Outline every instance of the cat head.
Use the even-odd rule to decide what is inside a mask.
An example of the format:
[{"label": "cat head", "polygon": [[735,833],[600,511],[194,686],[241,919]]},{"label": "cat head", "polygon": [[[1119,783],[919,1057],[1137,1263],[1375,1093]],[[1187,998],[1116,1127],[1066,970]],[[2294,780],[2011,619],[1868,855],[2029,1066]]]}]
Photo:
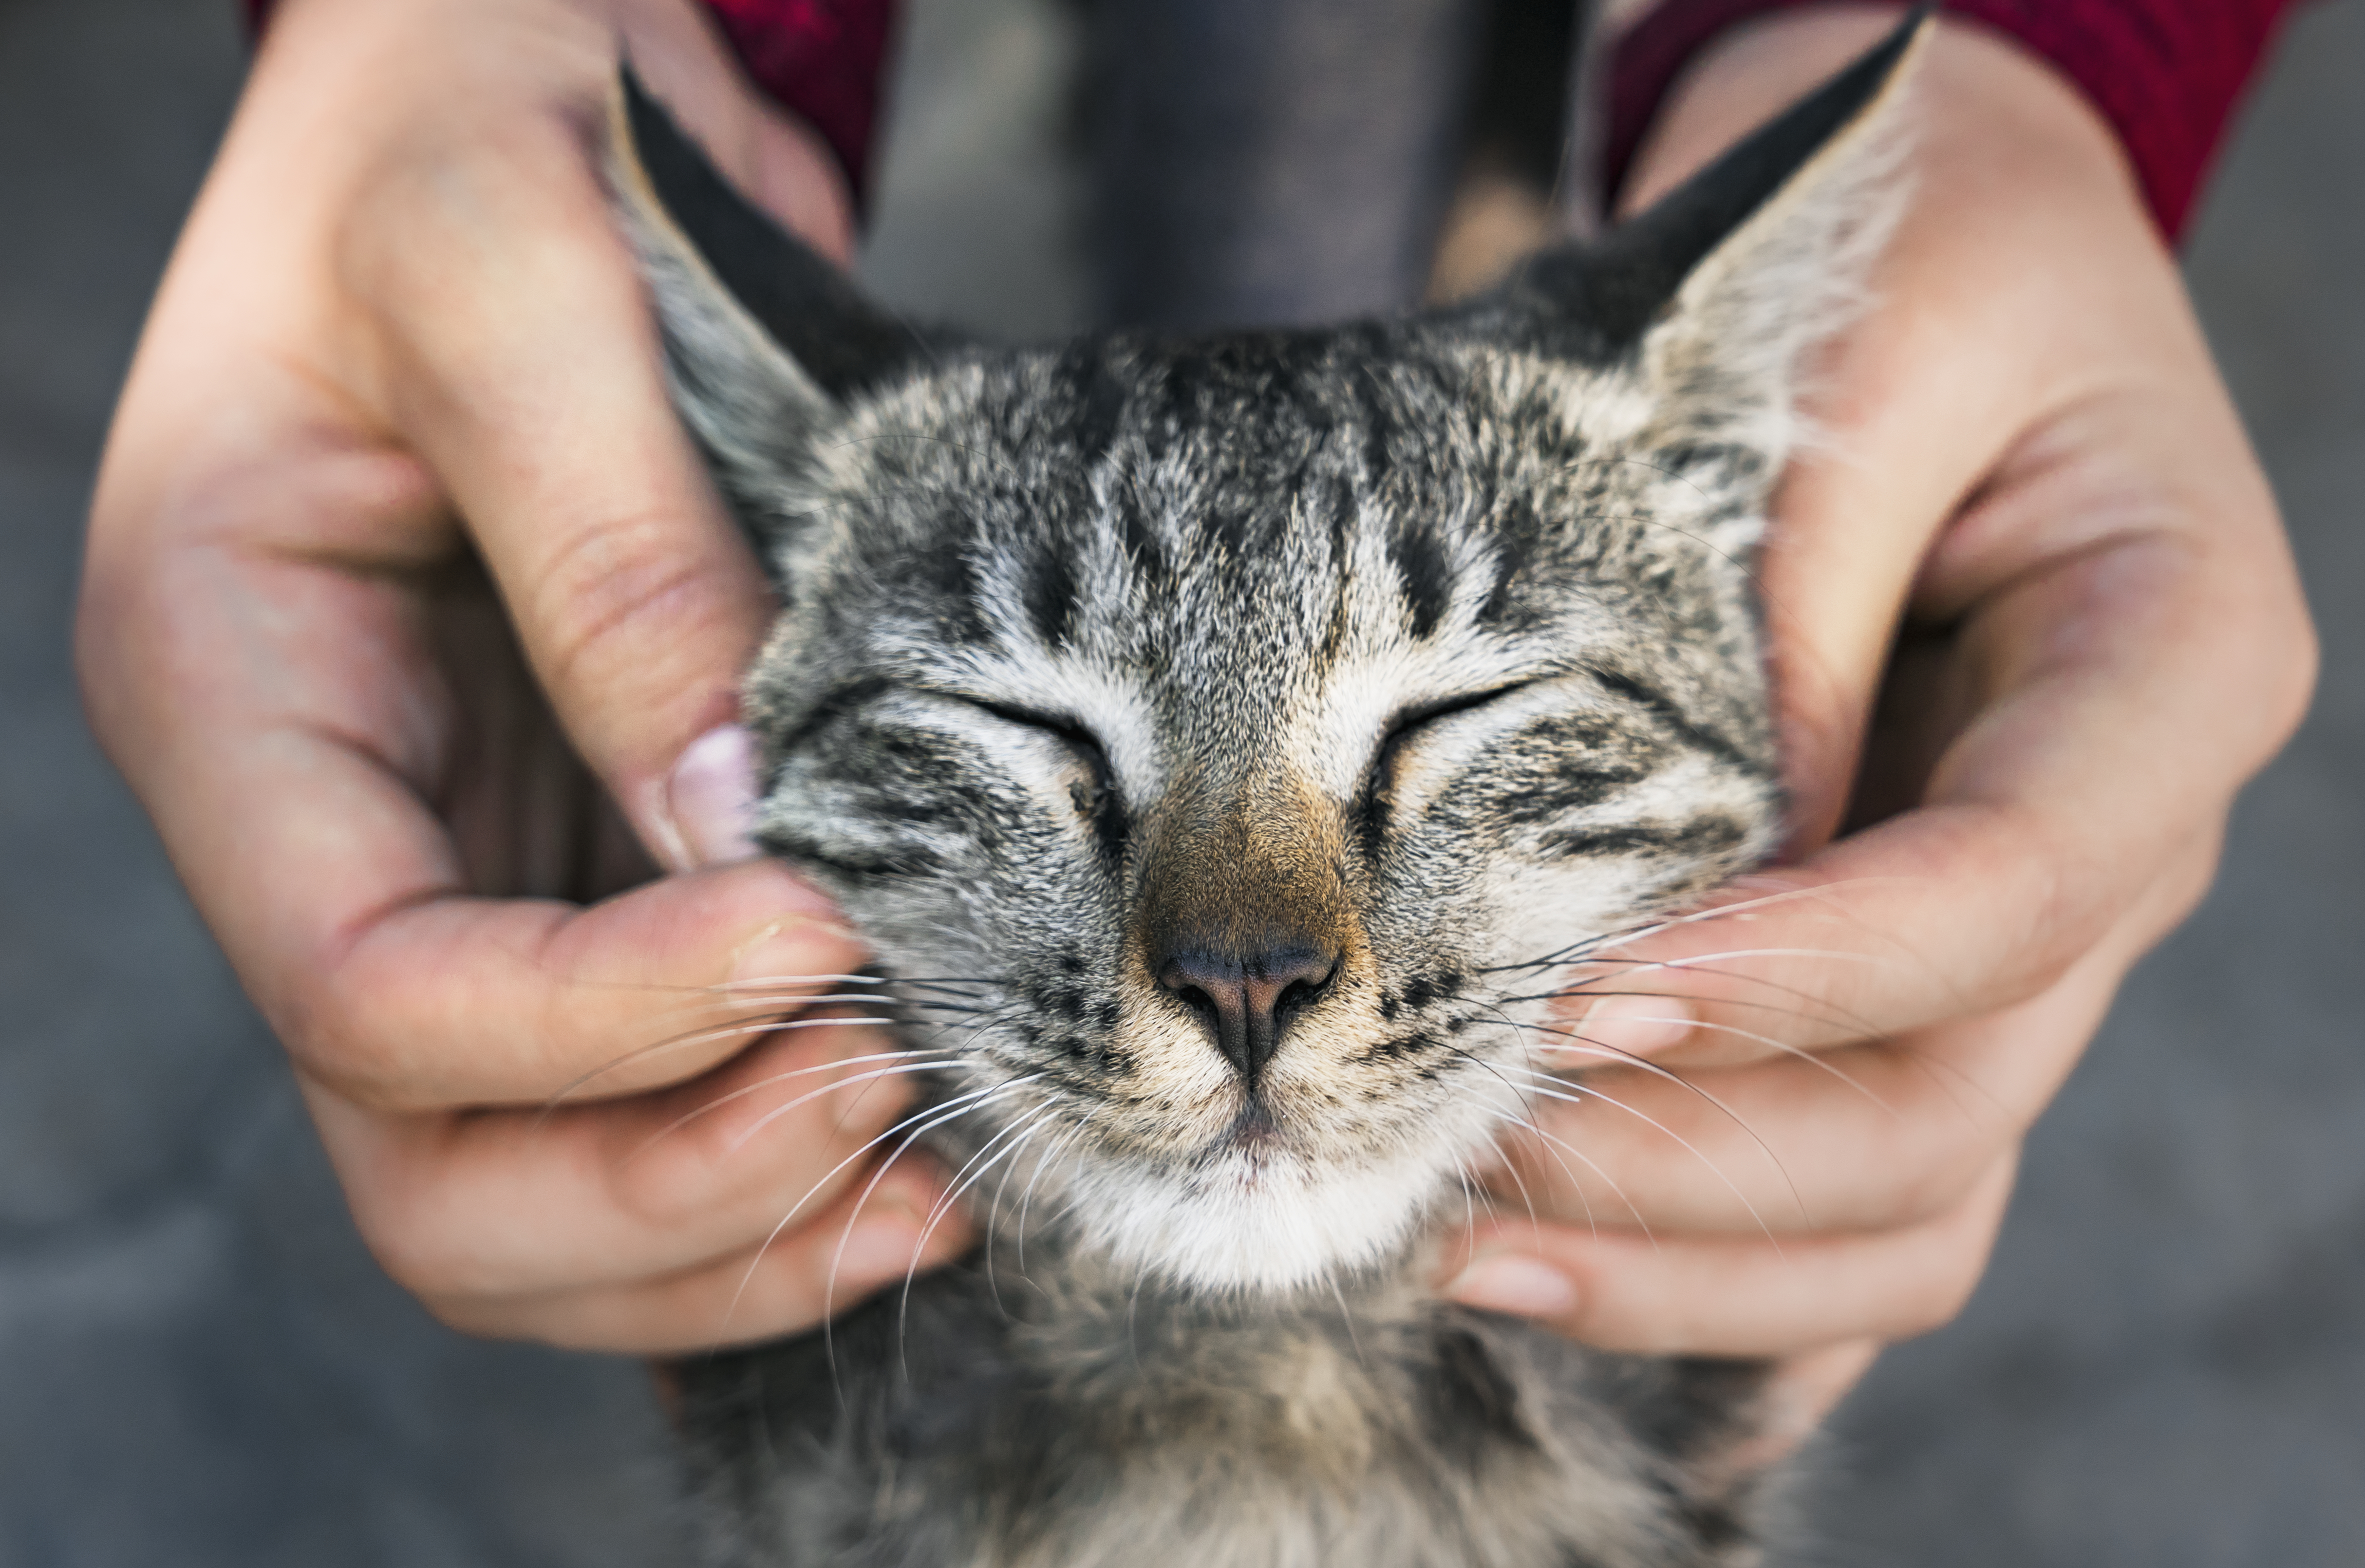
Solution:
[{"label": "cat head", "polygon": [[1488,299],[1398,320],[1182,338],[1110,333],[1048,348],[999,349],[911,331],[736,197],[628,76],[618,99],[614,185],[659,312],[677,403],[776,577],[784,609],[745,691],[765,752],[759,840],[825,884],[863,927],[912,1026],[950,1083],[942,1135],[981,1177],[1015,1170],[1100,1252],[1200,1289],[1288,1290],[1388,1255],[1552,1072],[1592,1064],[1547,994],[1571,958],[1698,898],[1773,847],[1781,807],[1749,566],[1773,485],[1797,439],[1794,386],[1803,355],[1842,319],[1898,206],[1896,100],[1913,24],[1602,244],[1541,255]]}]

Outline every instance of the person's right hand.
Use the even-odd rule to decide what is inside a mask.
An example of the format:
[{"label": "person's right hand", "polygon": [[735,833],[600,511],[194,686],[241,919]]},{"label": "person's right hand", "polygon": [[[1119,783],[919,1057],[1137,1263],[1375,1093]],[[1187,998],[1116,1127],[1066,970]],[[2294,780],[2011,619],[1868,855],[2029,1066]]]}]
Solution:
[{"label": "person's right hand", "polygon": [[687,0],[285,0],[152,311],[111,435],[94,510],[77,652],[95,727],[151,813],[190,892],[286,1047],[364,1235],[392,1274],[457,1327],[653,1353],[793,1330],[961,1246],[957,1215],[916,1247],[938,1189],[925,1167],[900,1161],[862,1204],[877,1155],[858,1155],[906,1106],[899,1076],[804,1096],[887,1064],[883,1034],[846,1025],[766,1034],[746,1025],[854,986],[806,983],[862,961],[826,900],[774,863],[742,860],[749,761],[733,690],[771,610],[764,583],[670,414],[633,266],[609,219],[597,171],[602,109],[622,49],[744,188],[827,254],[846,254],[847,196],[819,140],[757,99]]}]

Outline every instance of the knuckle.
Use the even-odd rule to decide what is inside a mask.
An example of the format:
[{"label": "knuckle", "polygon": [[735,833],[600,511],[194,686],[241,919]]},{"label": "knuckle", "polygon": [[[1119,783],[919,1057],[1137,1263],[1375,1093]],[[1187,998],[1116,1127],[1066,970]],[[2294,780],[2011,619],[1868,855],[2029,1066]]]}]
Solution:
[{"label": "knuckle", "polygon": [[398,147],[373,173],[369,199],[352,204],[331,241],[330,266],[337,284],[374,322],[388,367],[421,374],[436,398],[467,406],[486,396],[486,365],[502,362],[534,363],[515,351],[588,280],[613,291],[630,274],[622,246],[608,223],[589,160],[573,129],[551,116],[504,116],[442,130],[432,140]]},{"label": "knuckle", "polygon": [[2199,907],[2213,885],[2222,858],[2225,835],[2223,822],[2213,823],[2208,830],[2162,874],[2158,890],[2156,913],[2140,927],[2146,948],[2179,925]]},{"label": "knuckle", "polygon": [[609,1159],[606,1186],[611,1201],[621,1215],[641,1226],[667,1229],[693,1220],[712,1225],[731,1152],[712,1131],[701,1131],[696,1124],[659,1133],[644,1148],[620,1153]]},{"label": "knuckle", "polygon": [[786,1234],[801,1229],[826,1211],[837,1193],[870,1168],[852,1156],[908,1101],[909,1092],[891,1081],[821,1088],[815,1079],[791,1080],[789,1102],[768,1107],[752,1100],[735,1105],[711,1099],[686,1106],[670,1125],[608,1160],[610,1195],[619,1209],[642,1224],[668,1231],[694,1222],[702,1231],[731,1223],[732,1214],[745,1211],[752,1238],[779,1225]]},{"label": "knuckle", "polygon": [[1901,1244],[1919,1252],[1906,1286],[1895,1301],[1889,1328],[1890,1338],[1909,1338],[1935,1330],[1953,1321],[1967,1306],[1983,1275],[2001,1216],[2001,1203],[1991,1206],[1980,1193],[1956,1204],[1955,1212],[1927,1225],[1919,1236],[1900,1238]]},{"label": "knuckle", "polygon": [[1996,1139],[1966,1122],[1956,1121],[1943,1130],[1917,1128],[1913,1153],[1900,1173],[1887,1184],[1872,1223],[1880,1228],[1900,1228],[1930,1223],[1958,1209],[1994,1159]]},{"label": "knuckle", "polygon": [[1889,1338],[1911,1338],[1935,1331],[1955,1320],[1967,1305],[1982,1271],[1983,1253],[1967,1259],[1949,1258],[1925,1271],[1899,1301],[1889,1327]]},{"label": "knuckle", "polygon": [[561,689],[598,687],[602,670],[634,660],[645,642],[643,628],[667,628],[678,634],[686,610],[695,612],[705,597],[711,580],[703,551],[680,549],[681,519],[650,510],[577,525],[542,563],[521,607],[529,640],[538,647],[546,678]]},{"label": "knuckle", "polygon": [[298,973],[282,991],[263,997],[263,1010],[289,1054],[308,1072],[342,1096],[366,1110],[383,1113],[410,1113],[438,1108],[420,1089],[413,1073],[406,1070],[406,1055],[385,1036],[384,1014],[353,995],[353,981],[339,966],[327,966],[315,972]]},{"label": "knuckle", "polygon": [[386,147],[364,178],[369,199],[353,202],[342,212],[335,253],[342,274],[369,297],[382,297],[378,286],[390,286],[398,293],[434,275],[433,258],[465,255],[517,229],[521,200],[588,169],[582,143],[555,117],[506,112],[461,116],[443,121]]},{"label": "knuckle", "polygon": [[2276,667],[2265,684],[2266,711],[2270,716],[2270,754],[2294,734],[2311,706],[2322,669],[2321,639],[2303,604],[2281,622],[2281,647],[2275,658]]},{"label": "knuckle", "polygon": [[2029,857],[2028,873],[2034,885],[2026,907],[2028,914],[2016,1002],[2034,996],[2056,984],[2100,934],[2104,921],[2092,894],[2094,879],[2084,857],[2041,851]]},{"label": "knuckle", "polygon": [[416,1296],[430,1315],[442,1326],[462,1335],[485,1338],[518,1338],[526,1337],[513,1311],[506,1304],[478,1296],[434,1294],[398,1279]]},{"label": "knuckle", "polygon": [[404,1289],[430,1304],[443,1317],[445,1310],[476,1310],[489,1296],[475,1268],[455,1245],[447,1228],[435,1223],[423,1205],[416,1201],[411,1182],[381,1182],[373,1187],[348,1186],[348,1201],[362,1238],[387,1274]]}]

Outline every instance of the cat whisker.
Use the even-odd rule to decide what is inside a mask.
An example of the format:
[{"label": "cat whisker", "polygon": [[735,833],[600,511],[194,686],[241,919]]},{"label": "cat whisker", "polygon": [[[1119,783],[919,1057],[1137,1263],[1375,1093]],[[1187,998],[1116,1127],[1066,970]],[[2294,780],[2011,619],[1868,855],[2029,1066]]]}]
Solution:
[{"label": "cat whisker", "polygon": [[[1739,986],[1754,986],[1788,996],[1822,1010],[1820,1014],[1804,1007],[1793,1009],[1794,1014],[1833,1027],[1844,1026],[1859,1031],[1862,1037],[1877,1037],[1884,1032],[1870,1018],[1831,1002],[1803,988],[1754,974],[1717,967],[1728,958],[1767,956],[1766,952],[1740,951],[1698,956],[1682,960],[1587,958],[1573,968],[1597,967],[1612,971],[1598,979],[1622,980],[1655,971],[1702,973]],[[1597,990],[1596,980],[1579,980],[1544,995],[1563,998],[1608,993]],[[1872,956],[1818,950],[1794,950],[1786,956],[1838,958],[1852,957],[1870,962],[1882,962]],[[1720,998],[1721,1004],[1753,1004],[1747,999]]]},{"label": "cat whisker", "polygon": [[[1495,1113],[1497,1118],[1522,1126],[1538,1137],[1556,1143],[1561,1142],[1545,1130],[1534,1116],[1527,1092],[1513,1085],[1489,1064],[1485,1063],[1474,1055],[1458,1047],[1448,1047],[1466,1059],[1489,1069],[1505,1087],[1519,1099],[1521,1109],[1516,1118],[1501,1112]],[[1531,1230],[1539,1226],[1532,1197],[1515,1165],[1506,1167],[1519,1188],[1530,1215]],[[1564,1174],[1569,1178],[1571,1188],[1576,1192],[1586,1211],[1589,1228],[1598,1229],[1594,1224],[1589,1200],[1584,1193],[1583,1185],[1567,1167],[1564,1161],[1560,1161]],[[1524,1050],[1529,1049],[1524,1034],[1518,1023],[1497,1008],[1494,1008],[1500,1021],[1515,1030],[1514,1037]],[[1535,1075],[1533,1068],[1522,1067],[1516,1070],[1531,1077]],[[1588,1167],[1596,1170],[1597,1174],[1602,1174],[1591,1160],[1585,1160]],[[1637,1210],[1636,1216],[1639,1224],[1641,1217]],[[1623,1199],[1622,1191],[1619,1195]]]},{"label": "cat whisker", "polygon": [[850,1236],[860,1213],[893,1164],[925,1135],[973,1113],[997,1094],[1035,1080],[1038,1075],[1009,1081],[962,1095],[907,1119],[871,1140],[834,1168],[792,1207],[761,1244],[731,1305],[734,1311],[765,1250],[779,1237],[799,1209],[842,1170],[898,1131],[908,1126],[913,1130],[881,1162],[858,1194],[832,1257],[824,1294],[824,1330],[825,1356],[836,1379],[834,1332],[835,1286]]},{"label": "cat whisker", "polygon": [[1453,1157],[1454,1172],[1463,1196],[1465,1204],[1465,1233],[1475,1231],[1475,1200],[1473,1185],[1473,1173],[1465,1159],[1457,1154]]},{"label": "cat whisker", "polygon": [[[864,1062],[892,1060],[902,1065],[869,1070],[832,1082],[795,1099],[766,1114],[765,1122],[841,1088],[866,1083],[887,1076],[940,1070],[947,1064],[940,1060],[909,1061],[910,1058],[942,1055],[934,1051],[908,1050],[845,1058],[772,1075],[717,1097],[647,1135],[627,1153],[621,1164],[627,1168],[657,1142],[688,1126],[738,1101],[790,1080]],[[748,1140],[744,1137],[734,1142],[725,1153],[734,1153]]]},{"label": "cat whisker", "polygon": [[[772,1124],[801,1104],[833,1092],[838,1086],[832,1083],[766,1113],[725,1147],[725,1155],[734,1155]],[[940,1061],[928,1061],[891,1068],[878,1069],[858,1076],[865,1083],[887,1077],[912,1072],[938,1070],[952,1064]],[[692,1113],[691,1119],[701,1113]]]},{"label": "cat whisker", "polygon": [[[1623,986],[1613,987],[1604,982],[1623,976],[1606,976],[1597,980],[1587,980],[1548,991],[1504,994],[1494,999],[1495,1004],[1507,1005],[1592,998],[1626,997],[1671,1002],[1697,1001],[1693,994],[1673,990],[1652,990]],[[1783,1002],[1746,998],[1721,998],[1718,1005],[1742,1008],[1830,1025],[1847,1021]],[[1752,977],[1735,975],[1728,978],[1743,980]]]},{"label": "cat whisker", "polygon": [[[1532,1091],[1545,1097],[1578,1105],[1590,1099],[1613,1106],[1645,1123],[1683,1148],[1717,1177],[1742,1204],[1778,1256],[1784,1256],[1778,1238],[1749,1198],[1718,1163],[1690,1141],[1648,1114],[1591,1086],[1548,1087],[1540,1081]],[[1781,1170],[1810,1228],[1813,1223],[1794,1183],[1777,1159],[1777,1169]],[[1556,1084],[1563,1082],[1540,1073],[1534,1076]],[[1736,1124],[1749,1132],[1745,1123],[1735,1117]]]},{"label": "cat whisker", "polygon": [[[726,998],[734,991],[750,989],[781,989],[833,985],[880,986],[890,982],[876,975],[824,972],[749,977],[698,985],[664,984],[657,982],[586,979],[573,983],[590,988],[650,992],[670,992],[690,998]],[[691,1008],[702,1004],[694,1001],[684,1003]]]},{"label": "cat whisker", "polygon": [[890,984],[928,990],[973,1000],[977,991],[999,991],[1006,981],[994,977],[921,976],[896,976],[890,978]]},{"label": "cat whisker", "polygon": [[928,998],[908,998],[872,993],[857,995],[846,994],[828,994],[808,997],[788,992],[771,995],[757,995],[711,1005],[742,1007],[777,1007],[784,1010],[835,1003],[855,1003],[873,1007],[884,1005],[944,1012],[976,1012],[985,1010],[973,1003]]},{"label": "cat whisker", "polygon": [[[1602,1181],[1628,1211],[1638,1227],[1656,1250],[1658,1243],[1639,1206],[1619,1183],[1598,1164],[1568,1141],[1551,1133],[1530,1116],[1518,1124],[1582,1164]],[[1598,1223],[1581,1182],[1569,1171],[1572,1184],[1586,1213],[1589,1230],[1598,1236]]]},{"label": "cat whisker", "polygon": [[[544,1103],[544,1118],[602,1078],[665,1053],[727,1039],[778,1032],[835,1026],[875,1025],[894,1026],[899,1021],[892,1018],[868,1016],[802,1019],[785,1010],[676,1035],[624,1054],[577,1077],[553,1093]],[[877,997],[857,999],[875,1004]]]},{"label": "cat whisker", "polygon": [[[919,1262],[935,1230],[965,1193],[1008,1156],[1024,1148],[1028,1137],[1058,1107],[1043,1106],[1029,1116],[996,1133],[958,1170],[932,1208],[914,1244],[899,1300],[898,1335],[900,1347],[908,1316],[909,1300]],[[992,1279],[990,1238],[987,1253],[989,1287],[999,1308],[1001,1303],[997,1285]],[[1001,1152],[986,1159],[995,1144],[1012,1139]]]},{"label": "cat whisker", "polygon": [[[1016,1082],[1031,1080],[1012,1081],[969,1092],[915,1112],[866,1142],[837,1163],[790,1206],[759,1246],[739,1289],[742,1294],[763,1254],[811,1200],[846,1170],[860,1160],[873,1149],[908,1128],[915,1129],[896,1152],[898,1156],[919,1136],[972,1109],[976,1103]],[[861,1195],[866,1202],[891,1159],[872,1178]],[[842,1236],[838,1256],[842,1259],[844,1239]],[[735,1294],[731,1306],[734,1309],[739,1296]],[[854,1211],[858,1215],[861,1204],[858,1201]],[[824,1299],[834,1300],[834,1294]]]},{"label": "cat whisker", "polygon": [[[1853,1075],[1826,1059],[1824,1056],[1771,1036],[1732,1025],[1673,1016],[1628,1015],[1624,1022],[1677,1024],[1732,1035],[1765,1047],[1823,1071],[1893,1117],[1901,1120],[1903,1114]],[[1522,1025],[1541,1033],[1564,1034],[1583,1045],[1547,1045],[1536,1047],[1542,1050],[1566,1052],[1583,1049],[1597,1056],[1611,1049],[1586,1036],[1544,1025]],[[1633,1053],[1619,1051],[1626,1065],[1632,1065],[1642,1059]]]},{"label": "cat whisker", "polygon": [[1332,1272],[1326,1278],[1337,1304],[1354,1355],[1359,1366],[1368,1367],[1346,1297],[1336,1273]]},{"label": "cat whisker", "polygon": [[[1634,1053],[1593,1040],[1574,1032],[1542,1025],[1514,1025],[1523,1030],[1559,1036],[1570,1043],[1545,1046],[1538,1048],[1569,1054],[1595,1056],[1629,1068],[1636,1068],[1679,1087],[1714,1107],[1759,1147],[1790,1189],[1794,1201],[1811,1227],[1812,1222],[1796,1185],[1782,1160],[1762,1136],[1719,1097],[1688,1079]],[[1530,1076],[1564,1083],[1568,1081],[1531,1068],[1519,1069]],[[1584,1085],[1586,1092],[1620,1104],[1591,1085]],[[1871,1096],[1877,1105],[1882,1103],[1876,1096]]]},{"label": "cat whisker", "polygon": [[1016,1228],[1016,1260],[1022,1278],[1029,1278],[1026,1260],[1028,1217],[1035,1191],[1048,1161],[1064,1154],[1068,1148],[1080,1143],[1089,1126],[1089,1116],[1070,1132],[1053,1142],[1049,1148],[1038,1156],[1022,1196]]},{"label": "cat whisker", "polygon": [[[1615,947],[1685,927],[1723,920],[1750,921],[1770,909],[1790,902],[1808,902],[1831,904],[1834,894],[1852,888],[1917,882],[1922,879],[1900,877],[1859,877],[1803,888],[1791,888],[1651,921],[1598,938],[1598,946]],[[1829,909],[1829,917],[1886,939],[1888,935],[1840,906]],[[1746,877],[1729,885],[1746,886]]]},{"label": "cat whisker", "polygon": [[1597,953],[1575,961],[1571,967],[1619,965],[1626,973],[1696,969],[1709,963],[1745,958],[1814,958],[1878,967],[1895,967],[1897,959],[1844,949],[1792,947],[1738,948],[1662,959],[1623,958]]},{"label": "cat whisker", "polygon": [[[1585,983],[1558,990],[1507,996],[1497,999],[1501,1005],[1620,998],[1690,1002],[1699,999],[1684,991]],[[1748,998],[1723,997],[1718,1000],[1719,1007],[1738,1008],[1803,1021],[1828,1028],[1858,1027],[1869,1032],[1868,1022],[1839,1016],[1835,1011],[1820,1012],[1785,1002]],[[1653,1020],[1740,1033],[1739,1026],[1713,1023],[1690,1017]],[[1589,1011],[1574,1021],[1582,1026],[1589,1016]],[[1733,980],[1745,981],[1752,977],[1732,976]]]},{"label": "cat whisker", "polygon": [[[1448,1047],[1451,1052],[1491,1072],[1509,1093],[1525,1104],[1526,1095],[1490,1064],[1459,1047]],[[1510,1173],[1519,1188],[1530,1216],[1531,1227],[1541,1227],[1532,1197],[1516,1169],[1510,1167]]]},{"label": "cat whisker", "polygon": [[[871,988],[857,995],[836,999],[876,1002],[887,999],[897,990],[928,991],[960,1002],[974,1002],[1000,988],[1001,981],[988,977],[936,976],[912,977],[873,974],[822,974],[818,975],[774,975],[748,977],[686,990],[712,998],[712,1002],[686,1003],[689,1007],[744,1004],[750,993],[780,992],[788,999],[805,1003],[816,1000],[803,988],[833,984]],[[903,998],[906,1005],[919,1004],[920,998]]]},{"label": "cat whisker", "polygon": [[[1577,963],[1588,955],[1610,950],[1687,926],[1721,920],[1750,920],[1770,908],[1791,902],[1825,901],[1843,889],[1919,880],[1901,877],[1851,878],[1808,888],[1789,888],[1752,898],[1658,918],[1597,934],[1535,958],[1516,963],[1481,967],[1474,972],[1484,974],[1533,971]],[[1832,916],[1878,935],[1884,934],[1842,909],[1834,909]],[[1745,885],[1745,877],[1731,885]]]},{"label": "cat whisker", "polygon": [[[1009,1183],[1019,1167],[1014,1160],[1005,1166],[986,1212],[982,1249],[990,1291],[998,1309],[1009,1317],[999,1290],[997,1248],[999,1218]],[[1038,1122],[1048,1122],[1059,1107],[1056,1103],[1047,1106]],[[1031,1128],[1020,1147],[1035,1142],[1041,1128]],[[1021,1274],[1024,1278],[1023,1251],[1023,1227],[1020,1238]],[[1043,1153],[1038,1149],[1035,1168],[1039,1173]]]},{"label": "cat whisker", "polygon": [[[1528,1036],[1533,1026],[1521,1025],[1499,1005],[1486,1004],[1487,1010],[1495,1014],[1497,1020],[1500,1024],[1512,1029],[1513,1036],[1522,1052],[1528,1054],[1530,1059],[1529,1064],[1519,1070],[1531,1077],[1536,1073],[1532,1064],[1532,1055],[1534,1048],[1528,1040]],[[1513,1092],[1519,1097],[1522,1108],[1519,1122],[1539,1137],[1556,1142],[1536,1119],[1533,1114],[1531,1105],[1524,1091],[1513,1089]],[[1586,1213],[1589,1227],[1595,1228],[1589,1199],[1585,1196],[1583,1186],[1563,1162],[1564,1173],[1569,1176],[1572,1187],[1578,1194]],[[1477,1058],[1457,1048],[1457,1052],[1472,1061],[1478,1061]],[[1507,1088],[1512,1086],[1496,1072],[1497,1081],[1505,1083]],[[1587,1166],[1596,1170],[1598,1175],[1598,1169],[1586,1159]],[[1636,1216],[1639,1224],[1641,1215],[1637,1210]],[[1524,1182],[1521,1191],[1525,1194]],[[1530,1210],[1532,1217],[1532,1205],[1530,1202]],[[1621,1199],[1625,1196],[1620,1193]]]},{"label": "cat whisker", "polygon": [[731,998],[745,991],[801,991],[806,986],[869,986],[865,996],[875,996],[880,987],[895,983],[880,974],[744,974],[736,980],[720,980],[710,986],[668,986],[675,991],[685,991],[692,996],[711,996],[714,998]]}]

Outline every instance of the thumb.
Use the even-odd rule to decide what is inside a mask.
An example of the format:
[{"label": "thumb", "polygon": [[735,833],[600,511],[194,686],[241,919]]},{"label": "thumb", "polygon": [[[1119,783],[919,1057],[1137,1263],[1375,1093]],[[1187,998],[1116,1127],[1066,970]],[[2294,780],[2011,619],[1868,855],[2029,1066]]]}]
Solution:
[{"label": "thumb", "polygon": [[774,607],[748,543],[724,512],[667,398],[658,345],[636,275],[579,138],[556,121],[403,176],[341,257],[347,280],[370,308],[383,353],[385,404],[398,431],[441,476],[500,591],[534,672],[578,752],[606,784],[651,852],[677,870],[727,850],[725,826],[745,787],[745,748],[726,733],[702,748],[693,745],[734,719],[736,684]]}]

